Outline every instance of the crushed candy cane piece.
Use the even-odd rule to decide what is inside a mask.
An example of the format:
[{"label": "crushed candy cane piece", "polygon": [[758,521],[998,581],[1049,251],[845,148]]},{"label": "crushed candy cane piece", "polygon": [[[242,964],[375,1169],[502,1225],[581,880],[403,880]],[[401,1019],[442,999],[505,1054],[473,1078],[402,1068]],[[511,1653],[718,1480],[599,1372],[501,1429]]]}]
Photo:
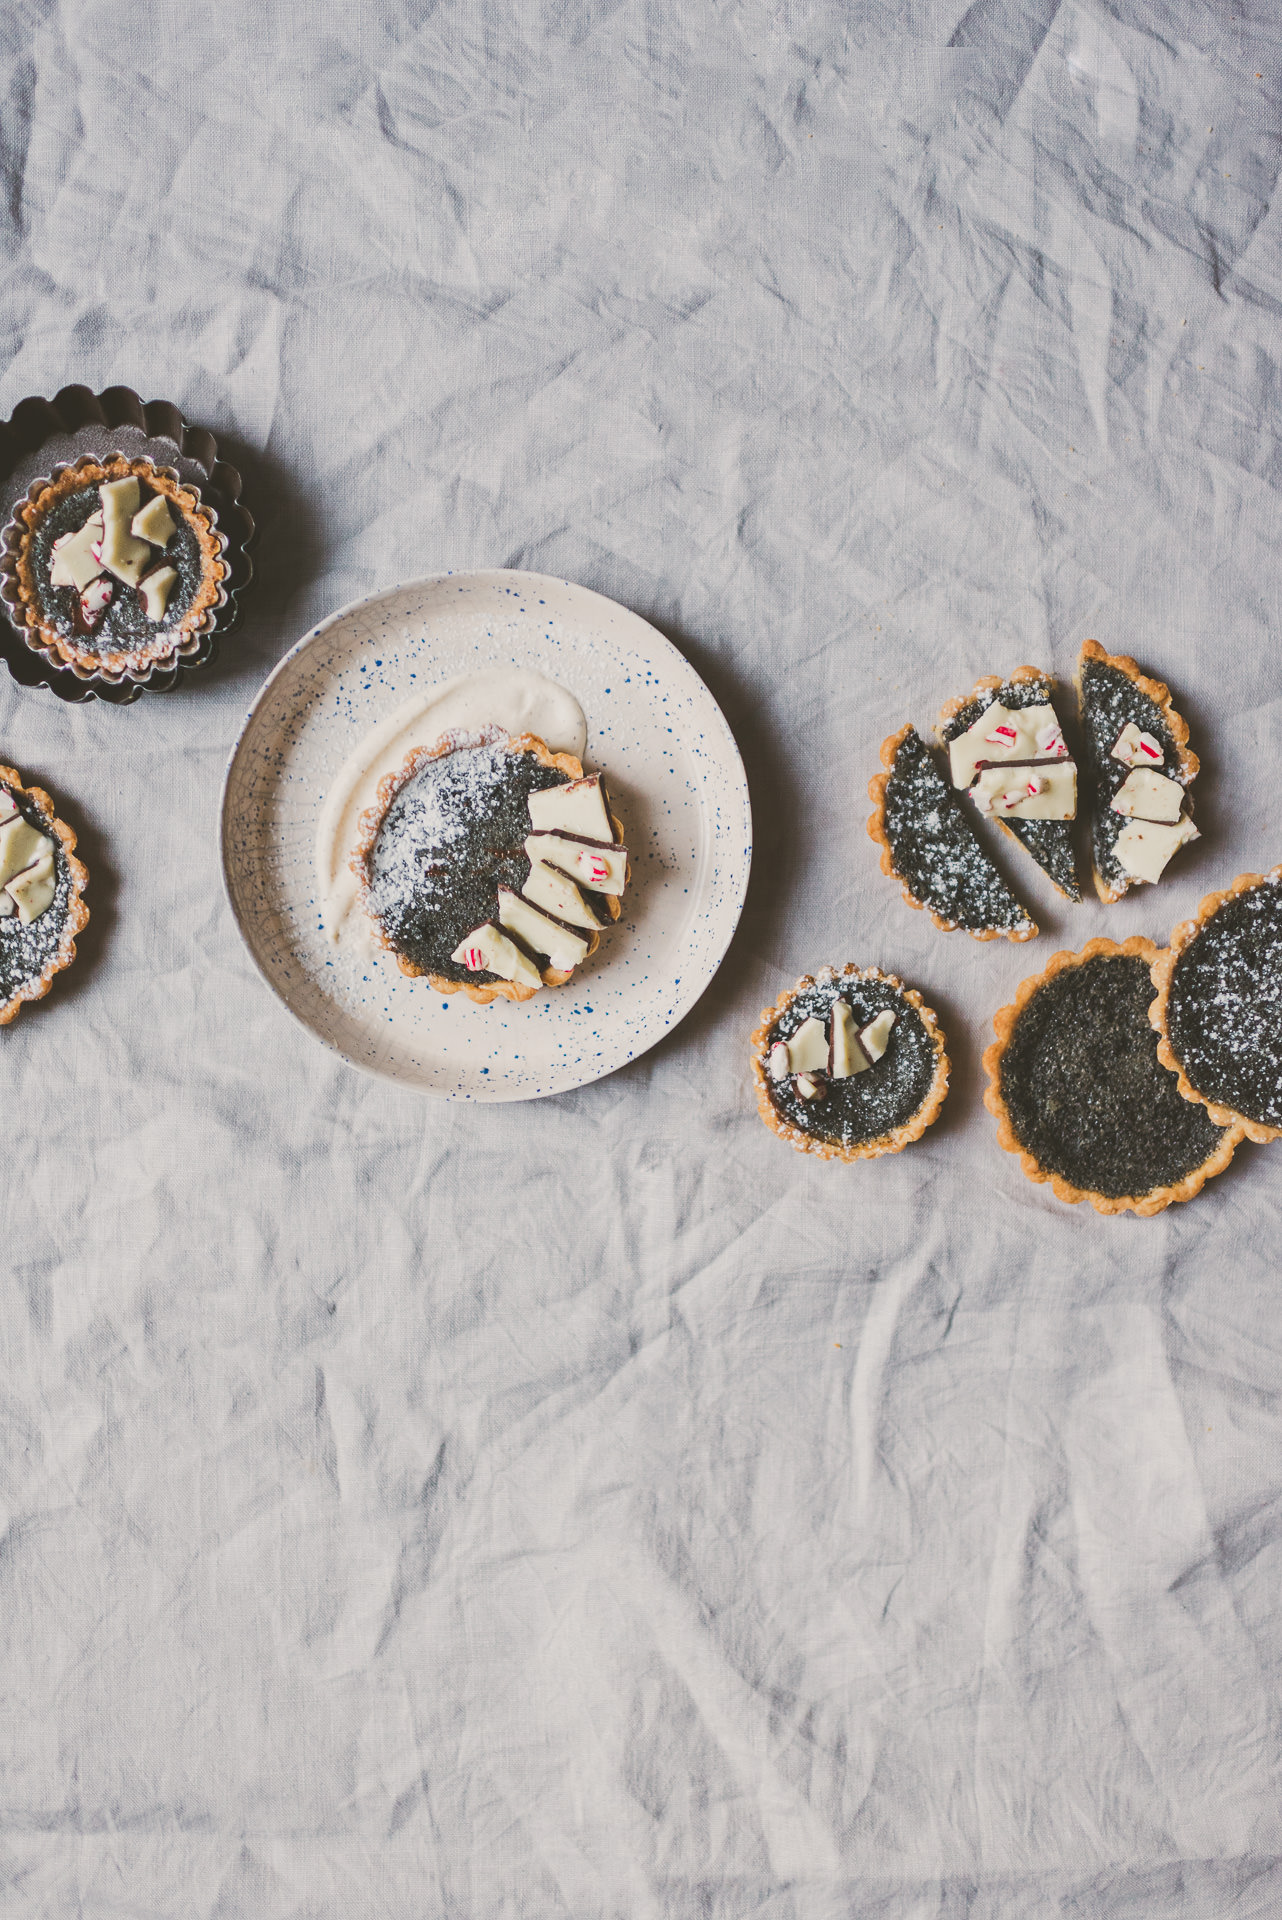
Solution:
[{"label": "crushed candy cane piece", "polygon": [[1161,767],[1164,762],[1164,755],[1160,744],[1154,736],[1140,729],[1135,722],[1128,722],[1122,730],[1111,751],[1111,757],[1130,767],[1142,766]]}]

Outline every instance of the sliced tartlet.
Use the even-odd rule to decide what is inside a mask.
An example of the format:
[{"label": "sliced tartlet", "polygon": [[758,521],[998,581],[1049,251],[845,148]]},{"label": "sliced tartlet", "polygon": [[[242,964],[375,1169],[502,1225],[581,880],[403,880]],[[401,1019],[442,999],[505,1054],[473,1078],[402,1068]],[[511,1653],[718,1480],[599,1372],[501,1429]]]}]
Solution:
[{"label": "sliced tartlet", "polygon": [[219,532],[215,510],[171,469],[119,455],[101,460],[89,455],[33,484],[16,508],[3,551],[4,598],[29,647],[84,676],[140,675],[196,650],[227,598],[226,537]]},{"label": "sliced tartlet", "polygon": [[1167,950],[1155,957],[1151,973],[1156,995],[1150,1010],[1161,1060],[1178,1078],[1178,1088],[1188,1102],[1200,1104],[1216,1125],[1239,1125],[1252,1141],[1263,1144],[1282,1137],[1282,866],[1264,875],[1244,873],[1228,889],[1205,896],[1194,919],[1175,927]]},{"label": "sliced tartlet", "polygon": [[828,1159],[855,1161],[897,1152],[921,1136],[938,1115],[948,1089],[949,1065],[943,1032],[919,993],[877,968],[825,968],[802,978],[765,1011],[751,1041],[751,1061],[761,1117],[767,1126],[796,1149]]},{"label": "sliced tartlet", "polygon": [[619,917],[629,873],[628,851],[600,775],[586,776],[577,757],[551,751],[541,739],[490,727],[474,733],[452,733],[410,754],[402,767],[379,784],[377,803],[362,816],[360,839],[351,863],[377,938],[408,977],[423,977],[443,994],[462,990],[476,1003],[528,1000],[544,986],[564,986],[580,963],[596,952],[602,930]]},{"label": "sliced tartlet", "polygon": [[88,877],[84,864],[75,857],[76,834],[55,815],[51,797],[42,788],[25,788],[16,770],[0,766],[0,1026],[12,1022],[23,1003],[42,998],[49,992],[54,976],[74,962],[76,937],[90,918],[83,896]]},{"label": "sliced tartlet", "polygon": [[1019,943],[1037,935],[1037,926],[1016,898],[976,836],[953,789],[944,778],[928,745],[909,723],[883,743],[880,757],[885,771],[872,779],[868,789],[875,808],[867,824],[868,835],[881,847],[881,871],[899,880],[908,904],[928,911],[935,925],[943,931],[963,930],[981,941],[1003,936]]},{"label": "sliced tartlet", "polygon": [[1067,746],[1053,700],[1053,681],[1042,671],[1025,664],[1006,677],[987,676],[978,680],[971,692],[945,705],[935,732],[948,757],[953,791],[964,792],[982,815],[994,821],[1024,847],[1063,896],[1075,904],[1081,900],[1073,843],[1077,801],[1076,765]]},{"label": "sliced tartlet", "polygon": [[1116,903],[1133,884],[1158,882],[1178,848],[1198,838],[1188,791],[1199,770],[1198,756],[1189,748],[1189,730],[1165,685],[1145,675],[1130,656],[1108,654],[1098,642],[1090,638],[1082,646],[1077,679],[1084,776],[1091,812],[1091,849],[1096,892],[1106,904]]},{"label": "sliced tartlet", "polygon": [[1102,1215],[1130,1211],[1146,1217],[1197,1194],[1207,1179],[1228,1165],[1244,1133],[1241,1125],[1218,1126],[1206,1111],[1181,1097],[1175,1074],[1161,1062],[1149,1014],[1153,993],[1150,970],[1159,952],[1151,941],[1136,936],[1121,944],[1093,939],[1078,953],[1056,953],[1042,973],[1021,983],[1014,1004],[1000,1009],[993,1022],[997,1037],[982,1059],[990,1080],[984,1102],[997,1119],[999,1145],[1017,1156],[1029,1180],[1050,1183],[1057,1198],[1071,1204],[1086,1200]]}]

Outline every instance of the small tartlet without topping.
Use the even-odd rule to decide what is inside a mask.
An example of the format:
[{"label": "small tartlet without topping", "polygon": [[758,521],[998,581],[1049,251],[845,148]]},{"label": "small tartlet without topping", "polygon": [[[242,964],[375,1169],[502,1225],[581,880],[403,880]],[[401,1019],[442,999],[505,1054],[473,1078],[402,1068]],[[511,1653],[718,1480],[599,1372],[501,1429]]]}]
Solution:
[{"label": "small tartlet without topping", "polygon": [[1177,925],[1170,936],[1168,948],[1154,956],[1150,973],[1156,994],[1148,1015],[1158,1035],[1158,1058],[1177,1078],[1179,1090],[1186,1100],[1204,1106],[1213,1122],[1222,1126],[1238,1126],[1254,1144],[1267,1144],[1282,1137],[1282,1127],[1253,1119],[1233,1107],[1214,1100],[1194,1086],[1172,1044],[1170,1030],[1172,983],[1181,958],[1221,911],[1237,899],[1265,886],[1282,887],[1282,865],[1265,874],[1246,873],[1236,878],[1229,888],[1204,896],[1195,918]]},{"label": "small tartlet without topping", "polygon": [[[1098,960],[1133,959],[1150,968],[1159,954],[1153,942],[1137,935],[1120,944],[1104,939],[1093,939],[1079,952],[1061,951],[1053,955],[1043,972],[1020,983],[1014,1004],[1001,1008],[994,1018],[995,1041],[985,1050],[982,1063],[990,1081],[983,1102],[998,1121],[998,1145],[1019,1158],[1022,1171],[1031,1182],[1049,1183],[1057,1198],[1070,1205],[1088,1201],[1099,1214],[1114,1215],[1129,1211],[1149,1218],[1172,1204],[1193,1198],[1209,1178],[1227,1168],[1244,1133],[1240,1126],[1229,1127],[1217,1140],[1209,1139],[1207,1156],[1180,1177],[1137,1194],[1113,1195],[1077,1182],[1040,1162],[1035,1151],[1020,1138],[1011,1114],[1003,1082],[1004,1063],[1021,1018],[1032,1001],[1056,979]],[[1118,1071],[1118,1058],[1110,1056],[1100,1070],[1105,1081]]]},{"label": "small tartlet without topping", "polygon": [[[920,1137],[937,1117],[947,1095],[950,1067],[944,1036],[933,1010],[926,1006],[920,993],[876,967],[860,968],[851,963],[840,969],[823,968],[814,976],[803,976],[761,1015],[761,1023],[751,1037],[751,1063],[760,1116],[768,1128],[797,1150],[820,1158],[853,1162],[898,1152]],[[802,1127],[776,1104],[781,1090],[768,1071],[767,1059],[792,1011],[802,1012],[812,1002],[811,1018],[825,1008],[831,1020],[831,1008],[840,999],[859,995],[861,986],[879,1011],[889,1008],[908,1009],[916,1047],[921,1056],[916,1077],[921,1084],[911,1088],[906,1110],[869,1138],[846,1138],[833,1127],[824,1131],[824,1096],[796,1111],[812,1124]],[[890,1043],[868,1071],[874,1075],[890,1056],[891,1072],[895,1067]],[[865,1078],[861,1071],[849,1084],[859,1087]]]},{"label": "small tartlet without topping", "polygon": [[[21,812],[26,806],[37,814],[42,829],[59,844],[55,859],[63,868],[50,912],[59,914],[57,943],[34,971],[16,983],[8,982],[8,997],[0,1002],[0,1027],[13,1021],[23,1004],[46,997],[56,974],[70,966],[76,957],[75,939],[89,919],[89,909],[82,896],[88,881],[87,869],[74,853],[78,838],[72,829],[55,816],[54,804],[48,793],[37,787],[25,788],[17,771],[0,765],[0,790],[12,795]],[[0,919],[0,944],[4,943],[10,921]]]}]

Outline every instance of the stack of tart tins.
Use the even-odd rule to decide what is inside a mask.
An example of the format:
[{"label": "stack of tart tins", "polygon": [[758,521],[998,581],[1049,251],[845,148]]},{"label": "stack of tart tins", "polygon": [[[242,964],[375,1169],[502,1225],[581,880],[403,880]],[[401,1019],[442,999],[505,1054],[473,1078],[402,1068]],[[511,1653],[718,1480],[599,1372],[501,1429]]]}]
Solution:
[{"label": "stack of tart tins", "polygon": [[28,397],[0,427],[0,649],[12,676],[24,686],[47,687],[63,700],[129,704],[144,691],[168,691],[216,658],[219,641],[239,621],[240,597],[252,578],[253,518],[240,500],[242,477],[219,454],[214,434],[188,424],[170,401],[143,403],[135,391],[119,385],[96,395],[83,386],[69,386],[50,399]]}]

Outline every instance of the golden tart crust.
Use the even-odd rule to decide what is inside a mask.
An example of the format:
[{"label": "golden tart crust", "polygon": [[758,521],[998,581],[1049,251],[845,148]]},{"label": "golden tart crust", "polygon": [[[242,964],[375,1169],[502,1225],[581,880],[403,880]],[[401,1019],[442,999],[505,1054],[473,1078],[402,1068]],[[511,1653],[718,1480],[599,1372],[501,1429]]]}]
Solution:
[{"label": "golden tart crust", "polygon": [[48,831],[60,844],[69,871],[70,889],[57,947],[40,972],[24,982],[0,1007],[0,1026],[10,1023],[16,1016],[22,1005],[45,997],[50,990],[54,976],[71,965],[76,956],[75,940],[89,920],[89,909],[82,896],[88,881],[87,869],[75,855],[77,837],[72,829],[55,816],[53,799],[41,788],[24,786],[17,771],[0,765],[0,785],[34,805]]},{"label": "golden tart crust", "polygon": [[1238,876],[1228,888],[1204,896],[1194,919],[1178,924],[1170,936],[1168,948],[1155,955],[1150,971],[1156,994],[1148,1015],[1158,1034],[1158,1058],[1177,1076],[1179,1091],[1188,1101],[1205,1106],[1211,1119],[1220,1126],[1237,1125],[1254,1144],[1267,1144],[1282,1137],[1282,1128],[1248,1118],[1232,1108],[1210,1100],[1193,1086],[1172,1047],[1168,1029],[1171,985],[1178,959],[1225,904],[1266,884],[1282,884],[1282,865],[1265,874],[1248,873]]},{"label": "golden tart crust", "polygon": [[[379,944],[394,956],[400,970],[410,978],[425,978],[434,989],[446,995],[461,991],[474,1003],[485,1006],[499,999],[520,1003],[533,998],[537,990],[517,982],[497,980],[477,985],[454,981],[423,969],[398,949],[387,936],[370,897],[368,862],[385,816],[396,794],[428,762],[474,746],[478,736],[449,732],[429,747],[413,748],[400,769],[388,775],[379,784],[376,803],[361,816],[360,836],[350,864],[360,884],[360,896]],[[580,759],[568,753],[553,753],[542,739],[529,733],[506,738],[508,751],[532,754],[541,765],[560,771],[571,781],[584,778]],[[562,970],[550,967],[542,970],[543,984],[550,987],[563,986],[572,978],[574,969]],[[589,946],[585,959],[593,957],[600,943],[600,931],[580,929]],[[618,896],[603,896],[611,919],[618,920],[622,910]],[[611,812],[610,819],[618,846],[624,842],[624,824]],[[632,879],[629,861],[625,881]]]},{"label": "golden tart crust", "polygon": [[[199,627],[220,598],[227,569],[211,515],[194,490],[148,459],[129,460],[119,455],[107,460],[84,459],[65,469],[34,496],[20,503],[14,517],[26,530],[18,546],[14,564],[20,595],[20,610],[33,646],[51,646],[67,664],[89,672],[115,673],[145,667],[177,653],[187,635]],[[63,499],[86,488],[133,475],[170,501],[196,537],[201,555],[201,581],[181,619],[141,645],[104,652],[76,646],[75,640],[44,620],[39,609],[32,548],[35,531],[47,513]]]},{"label": "golden tart crust", "polygon": [[1043,1167],[1016,1134],[1002,1089],[1001,1063],[1024,1008],[1055,976],[1099,958],[1134,957],[1151,966],[1159,952],[1153,942],[1141,936],[1134,936],[1119,944],[1104,938],[1091,939],[1080,952],[1060,951],[1053,955],[1043,972],[1020,983],[1014,1004],[1001,1008],[994,1017],[995,1040],[986,1049],[981,1060],[990,1082],[984,1094],[984,1104],[998,1121],[998,1143],[1004,1150],[1018,1156],[1023,1174],[1034,1183],[1049,1183],[1056,1197],[1069,1205],[1087,1201],[1101,1215],[1115,1215],[1130,1211],[1141,1217],[1151,1217],[1173,1203],[1186,1201],[1198,1194],[1208,1178],[1226,1169],[1245,1133],[1241,1127],[1230,1127],[1206,1160],[1177,1181],[1140,1195],[1116,1197],[1078,1186],[1056,1172]]},{"label": "golden tart crust", "polygon": [[[1159,710],[1176,750],[1180,783],[1188,788],[1200,770],[1199,757],[1189,746],[1189,726],[1174,706],[1169,687],[1145,674],[1132,656],[1110,655],[1094,638],[1088,638],[1082,645],[1074,683],[1079,705],[1079,720],[1085,733],[1083,706],[1083,671],[1089,661],[1111,668],[1125,676]],[[1121,885],[1106,880],[1095,865],[1092,835],[1092,872],[1097,895],[1104,904],[1115,904],[1129,889],[1131,882]],[[1092,809],[1097,801],[1092,794]]]},{"label": "golden tart crust", "polygon": [[[792,988],[784,991],[772,1006],[762,1011],[760,1024],[751,1037],[751,1061],[759,1114],[768,1128],[795,1149],[823,1159],[852,1162],[897,1153],[920,1137],[937,1117],[948,1092],[950,1068],[945,1036],[932,1009],[926,1006],[920,993],[875,966],[862,968],[850,963],[840,969],[824,969],[818,976],[801,976]],[[875,1139],[850,1144],[796,1127],[778,1109],[771,1096],[766,1061],[771,1031],[798,996],[830,981],[837,987],[846,980],[871,980],[883,983],[914,1010],[934,1049],[934,1074],[924,1098],[906,1119]]]},{"label": "golden tart crust", "polygon": [[[981,928],[962,927],[960,923],[941,914],[913,893],[910,883],[899,870],[886,825],[886,793],[894,774],[900,748],[916,730],[911,722],[907,722],[881,744],[880,759],[885,771],[869,780],[868,794],[875,807],[867,822],[867,835],[881,848],[880,865],[883,874],[899,881],[904,899],[911,908],[928,912],[934,925],[943,932],[963,930],[976,940],[983,942],[1004,937],[1019,943],[1035,938],[1040,929],[1026,914],[1022,923],[1010,929],[993,926]],[[978,852],[987,861],[983,848],[972,833]],[[949,800],[960,808],[960,803],[948,788]]]}]

